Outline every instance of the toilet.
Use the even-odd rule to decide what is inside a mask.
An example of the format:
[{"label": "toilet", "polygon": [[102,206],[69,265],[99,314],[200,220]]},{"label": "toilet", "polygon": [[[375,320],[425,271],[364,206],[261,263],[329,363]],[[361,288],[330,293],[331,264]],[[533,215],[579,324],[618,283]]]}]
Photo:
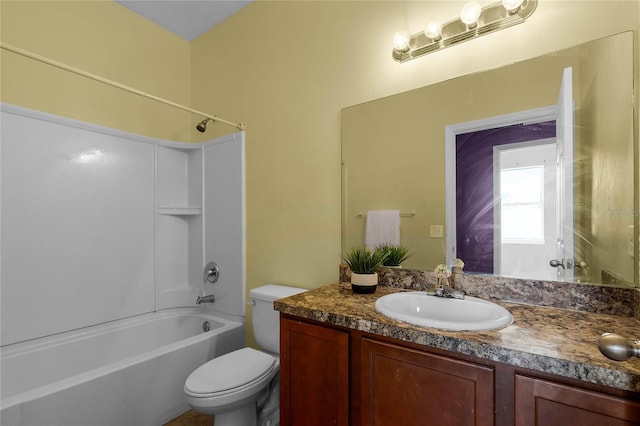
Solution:
[{"label": "toilet", "polygon": [[246,347],[213,359],[199,367],[190,374],[185,383],[184,389],[187,402],[195,411],[215,415],[215,426],[277,426],[279,421],[279,312],[273,309],[273,302],[278,299],[307,291],[299,288],[269,284],[251,290],[250,295],[253,313],[252,317],[254,336],[261,350]]}]

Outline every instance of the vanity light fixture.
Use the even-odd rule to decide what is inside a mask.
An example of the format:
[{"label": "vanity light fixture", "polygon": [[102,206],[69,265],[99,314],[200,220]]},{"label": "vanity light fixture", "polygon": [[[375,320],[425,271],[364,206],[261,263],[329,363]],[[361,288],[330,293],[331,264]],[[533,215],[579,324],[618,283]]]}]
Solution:
[{"label": "vanity light fixture", "polygon": [[394,36],[393,44],[394,46],[394,51],[403,52],[408,52],[410,48],[410,35],[406,32],[397,32]]},{"label": "vanity light fixture", "polygon": [[498,30],[522,23],[534,12],[537,6],[538,0],[502,0],[482,8],[477,2],[471,2],[464,5],[460,13],[460,18],[442,24],[435,22],[429,22],[423,31],[409,35],[405,32],[399,32],[394,35],[394,47],[392,55],[395,60],[401,63],[454,45],[470,39],[494,32]]},{"label": "vanity light fixture", "polygon": [[524,0],[502,0],[502,4],[505,9],[510,13],[517,13],[524,2]]},{"label": "vanity light fixture", "polygon": [[442,24],[438,22],[432,21],[427,24],[424,31],[425,36],[434,41],[439,41],[442,37]]},{"label": "vanity light fixture", "polygon": [[482,11],[480,4],[476,2],[470,2],[465,4],[461,10],[460,15],[460,20],[469,28],[474,28],[478,25],[478,20]]}]

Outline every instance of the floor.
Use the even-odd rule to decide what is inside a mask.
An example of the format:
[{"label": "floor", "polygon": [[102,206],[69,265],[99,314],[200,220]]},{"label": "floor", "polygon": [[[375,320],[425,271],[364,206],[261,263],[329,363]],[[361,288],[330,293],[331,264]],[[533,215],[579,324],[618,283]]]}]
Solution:
[{"label": "floor", "polygon": [[192,410],[191,410],[165,424],[164,426],[214,426],[214,420],[213,416],[198,413]]}]

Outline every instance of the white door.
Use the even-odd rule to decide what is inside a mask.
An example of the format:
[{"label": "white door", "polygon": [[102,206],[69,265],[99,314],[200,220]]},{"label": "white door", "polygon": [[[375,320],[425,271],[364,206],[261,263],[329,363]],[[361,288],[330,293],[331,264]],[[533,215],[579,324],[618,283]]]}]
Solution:
[{"label": "white door", "polygon": [[572,86],[572,69],[568,68],[563,71],[563,76],[557,105],[470,122],[456,124],[445,127],[445,146],[446,212],[446,254],[447,264],[451,265],[457,256],[456,239],[456,136],[460,134],[523,123],[532,123],[556,120],[556,144],[557,197],[556,220],[557,233],[555,257],[546,260],[542,266],[555,272],[555,279],[561,281],[572,281],[574,277],[574,210],[573,177],[574,112]]},{"label": "white door", "polygon": [[574,201],[573,186],[574,136],[573,132],[574,122],[574,112],[572,86],[572,68],[564,68],[557,108],[556,130],[558,191],[557,225],[558,229],[557,254],[555,259],[550,259],[550,265],[556,268],[557,279],[561,281],[572,281],[574,277]]},{"label": "white door", "polygon": [[557,240],[556,213],[557,209],[556,140],[551,139],[503,145],[494,147],[494,199],[498,201],[494,209],[494,273],[503,276],[543,280],[556,280],[556,270],[549,266],[549,259],[555,257]]}]

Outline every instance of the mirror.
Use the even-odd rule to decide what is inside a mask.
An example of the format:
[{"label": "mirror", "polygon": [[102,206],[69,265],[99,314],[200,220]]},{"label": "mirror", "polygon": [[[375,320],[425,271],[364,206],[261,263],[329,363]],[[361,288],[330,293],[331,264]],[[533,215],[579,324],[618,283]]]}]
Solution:
[{"label": "mirror", "polygon": [[[637,220],[634,161],[635,148],[632,100],[633,89],[633,33],[627,32],[492,70],[461,77],[343,109],[342,114],[343,209],[342,226],[342,251],[364,244],[366,213],[372,210],[399,210],[401,214],[400,242],[411,250],[412,256],[402,264],[404,268],[432,270],[437,264],[451,262],[461,251],[447,254],[447,238],[457,226],[455,215],[446,214],[447,195],[445,166],[446,134],[452,128],[465,128],[466,124],[499,117],[512,116],[528,111],[552,110],[557,103],[564,69],[570,67],[573,75],[573,168],[573,199],[569,207],[573,209],[571,231],[573,254],[562,266],[575,262],[576,266],[568,281],[637,286]],[[523,122],[534,128],[548,118]],[[494,270],[475,271],[465,268],[466,273],[496,274]],[[490,194],[491,208],[497,206],[495,194]],[[526,277],[512,270],[504,276]],[[481,185],[472,185],[470,191],[480,191]],[[474,264],[473,258],[463,259],[468,264]],[[476,166],[481,162],[475,161],[467,168]],[[552,268],[547,259],[543,267]]]}]

